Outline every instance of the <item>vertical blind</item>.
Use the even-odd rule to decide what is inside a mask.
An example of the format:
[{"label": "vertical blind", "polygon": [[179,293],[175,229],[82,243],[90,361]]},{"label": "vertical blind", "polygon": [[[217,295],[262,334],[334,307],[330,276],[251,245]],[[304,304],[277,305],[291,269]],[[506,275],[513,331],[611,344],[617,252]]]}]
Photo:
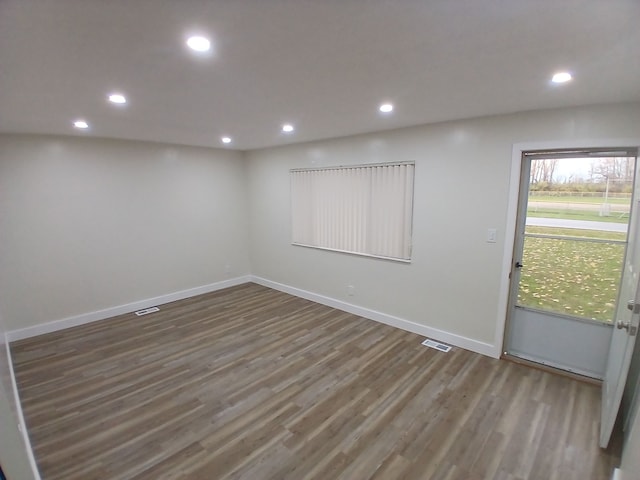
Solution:
[{"label": "vertical blind", "polygon": [[413,201],[414,164],[402,163],[400,164],[366,165],[317,169],[301,169],[291,170],[292,240],[294,244],[359,254],[403,260],[411,260],[411,236]]}]

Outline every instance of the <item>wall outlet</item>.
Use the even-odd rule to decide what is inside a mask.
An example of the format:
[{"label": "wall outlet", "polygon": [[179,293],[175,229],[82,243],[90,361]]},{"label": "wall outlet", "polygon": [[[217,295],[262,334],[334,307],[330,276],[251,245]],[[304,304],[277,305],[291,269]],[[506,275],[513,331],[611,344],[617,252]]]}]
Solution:
[{"label": "wall outlet", "polygon": [[230,264],[226,264],[224,268],[224,270],[225,274],[231,274],[231,266]]},{"label": "wall outlet", "polygon": [[352,285],[348,285],[347,288],[347,295],[350,296],[354,296],[355,294],[355,287]]}]

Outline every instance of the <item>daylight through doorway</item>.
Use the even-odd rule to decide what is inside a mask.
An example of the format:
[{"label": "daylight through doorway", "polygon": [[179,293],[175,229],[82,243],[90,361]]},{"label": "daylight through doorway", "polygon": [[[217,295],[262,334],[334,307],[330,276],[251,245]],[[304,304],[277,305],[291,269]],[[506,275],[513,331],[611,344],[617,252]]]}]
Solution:
[{"label": "daylight through doorway", "polygon": [[595,378],[603,378],[616,310],[628,241],[629,221],[633,197],[636,162],[636,149],[618,149],[613,151],[585,150],[581,151],[523,152],[517,225],[514,246],[505,353],[546,365]]},{"label": "daylight through doorway", "polygon": [[544,158],[531,160],[529,190],[527,201],[521,271],[517,300],[518,306],[606,322],[613,321],[626,245],[635,166],[635,157],[592,157],[588,158]]}]

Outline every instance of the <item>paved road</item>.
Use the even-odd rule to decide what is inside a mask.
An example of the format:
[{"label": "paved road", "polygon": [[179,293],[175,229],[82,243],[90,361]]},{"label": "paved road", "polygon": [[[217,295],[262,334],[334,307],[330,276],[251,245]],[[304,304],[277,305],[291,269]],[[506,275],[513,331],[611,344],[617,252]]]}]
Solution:
[{"label": "paved road", "polygon": [[550,218],[528,217],[526,221],[526,225],[535,226],[567,228],[605,231],[627,233],[627,224],[610,222],[586,221]]}]

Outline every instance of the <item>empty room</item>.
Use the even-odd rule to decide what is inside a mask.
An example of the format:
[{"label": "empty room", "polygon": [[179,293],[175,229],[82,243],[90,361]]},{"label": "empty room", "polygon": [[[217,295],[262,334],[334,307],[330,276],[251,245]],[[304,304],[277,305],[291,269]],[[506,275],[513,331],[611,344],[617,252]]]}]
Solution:
[{"label": "empty room", "polygon": [[0,477],[12,480],[183,479],[312,480],[640,479],[640,344],[636,345],[640,310],[640,177],[635,174],[640,140],[640,3],[636,0],[341,0],[134,0],[0,0]]}]

